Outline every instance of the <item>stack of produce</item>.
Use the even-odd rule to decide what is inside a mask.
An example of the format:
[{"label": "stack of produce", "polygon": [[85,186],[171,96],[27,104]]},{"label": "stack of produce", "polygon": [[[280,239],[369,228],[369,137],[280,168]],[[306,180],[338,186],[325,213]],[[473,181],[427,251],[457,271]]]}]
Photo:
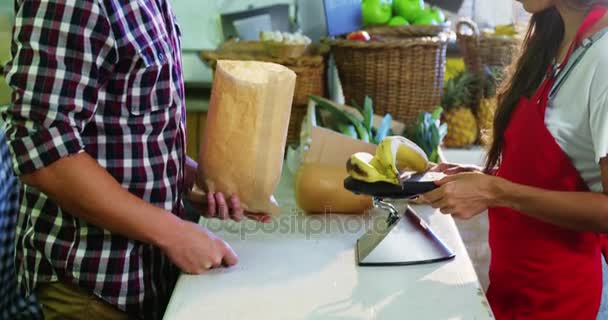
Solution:
[{"label": "stack of produce", "polygon": [[448,131],[444,141],[445,147],[459,148],[474,144],[477,140],[479,130],[477,120],[473,110],[479,79],[469,72],[464,71],[460,73],[453,78],[446,82],[442,99],[442,105],[445,110],[442,117],[444,122],[447,123]]},{"label": "stack of produce", "polygon": [[365,27],[372,26],[395,26],[418,25],[437,25],[445,22],[445,17],[442,11],[435,7],[425,7],[424,0],[362,0],[362,13],[363,23]]},{"label": "stack of produce", "polygon": [[518,36],[518,33],[515,26],[512,24],[508,24],[510,25],[498,25],[494,28],[488,28],[482,29],[482,36],[487,37],[499,37],[514,38]]},{"label": "stack of produce", "polygon": [[392,115],[386,114],[377,129],[373,127],[373,121],[374,111],[372,99],[368,97],[365,98],[363,107],[359,107],[356,103],[354,105],[361,115],[361,119],[351,113],[340,110],[332,101],[316,96],[311,96],[310,99],[315,102],[320,109],[326,111],[331,115],[330,119],[325,118],[318,115],[314,115],[320,126],[336,131],[355,139],[368,143],[379,144],[387,135],[391,134],[391,129]]},{"label": "stack of produce", "polygon": [[310,38],[300,33],[291,33],[276,31],[265,31],[260,33],[260,41],[280,43],[288,45],[308,45],[312,42]]}]

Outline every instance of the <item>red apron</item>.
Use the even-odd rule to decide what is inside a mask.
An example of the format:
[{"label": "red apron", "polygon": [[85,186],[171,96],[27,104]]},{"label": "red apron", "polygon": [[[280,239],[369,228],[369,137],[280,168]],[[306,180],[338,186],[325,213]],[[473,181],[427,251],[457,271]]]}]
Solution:
[{"label": "red apron", "polygon": [[[497,319],[571,320],[576,319],[596,319],[600,304],[602,289],[602,269],[601,256],[603,237],[596,233],[574,231],[552,225],[507,208],[494,208],[489,210],[490,231],[489,240],[491,250],[490,283],[487,296]],[[531,99],[522,98],[513,114],[504,136],[504,143],[501,163],[497,175],[515,183],[556,191],[589,191],[587,186],[570,160],[557,143],[545,125],[545,111],[549,100],[548,96],[556,77],[548,77]],[[583,36],[606,13],[606,8],[594,8],[585,20],[564,63],[570,58],[575,44],[579,44]]]}]

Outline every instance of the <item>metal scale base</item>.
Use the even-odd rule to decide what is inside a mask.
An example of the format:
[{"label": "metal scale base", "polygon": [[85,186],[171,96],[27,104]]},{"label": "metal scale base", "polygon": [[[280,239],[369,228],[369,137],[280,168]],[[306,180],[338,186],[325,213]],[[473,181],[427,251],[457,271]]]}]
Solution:
[{"label": "metal scale base", "polygon": [[365,194],[373,196],[373,207],[388,211],[388,217],[382,221],[374,221],[371,228],[357,241],[356,250],[357,263],[361,266],[392,266],[426,264],[450,260],[455,258],[455,254],[433,231],[417,214],[412,208],[408,205],[402,214],[390,203],[384,201],[384,199],[407,199],[434,189],[436,185],[432,182],[421,180],[419,176],[415,179],[404,181],[401,187],[384,183],[365,183],[348,178],[344,184],[345,188],[356,194]]}]

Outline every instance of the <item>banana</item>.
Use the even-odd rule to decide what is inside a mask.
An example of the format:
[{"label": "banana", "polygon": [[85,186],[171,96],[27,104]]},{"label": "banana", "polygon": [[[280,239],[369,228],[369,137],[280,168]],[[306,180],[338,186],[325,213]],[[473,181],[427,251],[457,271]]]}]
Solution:
[{"label": "banana", "polygon": [[377,161],[372,161],[374,158],[374,156],[368,153],[363,152],[359,152],[352,155],[348,161],[346,166],[349,175],[355,179],[371,183],[384,181],[382,182],[397,183],[398,185],[398,180],[394,179],[390,179],[384,174],[379,171],[376,167],[371,164],[373,162],[377,164]]},{"label": "banana", "polygon": [[391,136],[384,139],[378,146],[374,156],[368,153],[359,152],[352,155],[347,163],[347,171],[353,178],[367,182],[376,182],[383,181],[395,184],[400,184],[399,177],[403,172],[410,171],[421,172],[426,171],[429,167],[429,161],[424,151],[411,141],[401,136]]},{"label": "banana", "polygon": [[390,136],[383,140],[380,144],[377,151],[377,155],[382,165],[390,170],[388,174],[397,177],[404,171],[410,171],[421,172],[427,170],[429,165],[428,159],[424,151],[413,142],[401,136]]},{"label": "banana", "polygon": [[495,27],[495,34],[498,36],[505,36],[512,37],[517,35],[517,31],[514,25],[510,24],[511,25],[500,25]]}]

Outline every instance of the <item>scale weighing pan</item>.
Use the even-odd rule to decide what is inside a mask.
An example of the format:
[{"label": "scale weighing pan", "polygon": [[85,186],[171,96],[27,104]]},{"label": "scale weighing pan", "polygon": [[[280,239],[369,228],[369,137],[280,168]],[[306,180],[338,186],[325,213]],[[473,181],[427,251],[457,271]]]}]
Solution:
[{"label": "scale weighing pan", "polygon": [[410,199],[424,193],[434,190],[438,187],[433,181],[441,178],[435,173],[415,175],[403,180],[400,186],[383,182],[369,183],[357,180],[350,177],[344,181],[344,187],[353,193],[373,196],[373,207],[388,211],[388,218],[373,222],[371,229],[358,239],[356,251],[358,266],[392,266],[426,264],[455,259],[455,253],[441,240],[424,220],[408,205],[402,214],[390,203],[384,199]]}]

